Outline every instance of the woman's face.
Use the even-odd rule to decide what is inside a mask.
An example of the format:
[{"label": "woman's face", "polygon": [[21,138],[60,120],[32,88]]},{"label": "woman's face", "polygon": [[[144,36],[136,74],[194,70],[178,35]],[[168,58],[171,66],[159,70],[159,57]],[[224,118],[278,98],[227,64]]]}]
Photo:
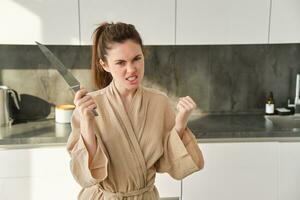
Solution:
[{"label": "woman's face", "polygon": [[141,84],[144,74],[144,58],[142,50],[140,45],[132,40],[127,40],[123,43],[114,43],[111,45],[111,49],[108,50],[106,58],[107,62],[104,63],[100,61],[100,63],[104,68],[107,72],[111,73],[114,80],[118,89],[124,91],[133,91],[138,88],[139,84]]}]

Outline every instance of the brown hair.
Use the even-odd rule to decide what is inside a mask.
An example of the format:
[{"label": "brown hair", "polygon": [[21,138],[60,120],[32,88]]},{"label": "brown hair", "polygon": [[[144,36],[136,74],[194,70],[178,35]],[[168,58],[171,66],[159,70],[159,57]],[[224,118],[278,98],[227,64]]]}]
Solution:
[{"label": "brown hair", "polygon": [[110,73],[106,72],[103,68],[99,63],[100,59],[104,62],[107,62],[106,58],[107,52],[110,48],[111,44],[116,43],[122,43],[129,39],[134,41],[141,46],[143,51],[143,45],[142,40],[139,34],[133,25],[119,22],[117,23],[110,23],[104,22],[100,26],[96,28],[93,34],[92,60],[92,64],[91,68],[94,81],[98,89],[106,87],[112,81],[112,77]]}]

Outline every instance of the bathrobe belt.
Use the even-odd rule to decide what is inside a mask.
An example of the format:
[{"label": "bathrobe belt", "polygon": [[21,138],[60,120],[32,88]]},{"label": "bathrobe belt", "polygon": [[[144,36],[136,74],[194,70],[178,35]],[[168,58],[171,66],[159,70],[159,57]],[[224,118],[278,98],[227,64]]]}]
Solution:
[{"label": "bathrobe belt", "polygon": [[103,192],[104,198],[106,200],[123,200],[124,197],[129,197],[141,195],[146,192],[148,191],[152,191],[154,187],[154,184],[151,184],[145,187],[138,190],[131,191],[127,192],[115,192],[117,193],[107,191],[103,189],[103,187],[99,184],[98,183],[99,189]]}]

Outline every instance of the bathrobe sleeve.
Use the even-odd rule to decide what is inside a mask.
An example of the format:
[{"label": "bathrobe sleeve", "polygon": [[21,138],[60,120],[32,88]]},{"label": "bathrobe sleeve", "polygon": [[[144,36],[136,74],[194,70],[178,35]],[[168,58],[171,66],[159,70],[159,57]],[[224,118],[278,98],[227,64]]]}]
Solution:
[{"label": "bathrobe sleeve", "polygon": [[182,140],[175,129],[175,114],[169,102],[167,102],[165,108],[164,122],[163,145],[164,153],[156,163],[156,172],[166,172],[175,179],[179,180],[203,168],[203,157],[201,151],[199,147],[196,139],[194,135],[189,128],[185,128]]},{"label": "bathrobe sleeve", "polygon": [[67,151],[69,152],[71,159],[70,164],[70,168],[74,178],[82,187],[89,187],[98,183],[104,180],[107,176],[107,170],[108,160],[103,150],[103,146],[100,137],[97,136],[97,149],[95,155],[93,159],[89,165],[89,154],[86,147],[82,136],[80,132],[80,123],[78,111],[79,110],[75,109],[72,116],[71,125],[72,130],[67,143]]}]

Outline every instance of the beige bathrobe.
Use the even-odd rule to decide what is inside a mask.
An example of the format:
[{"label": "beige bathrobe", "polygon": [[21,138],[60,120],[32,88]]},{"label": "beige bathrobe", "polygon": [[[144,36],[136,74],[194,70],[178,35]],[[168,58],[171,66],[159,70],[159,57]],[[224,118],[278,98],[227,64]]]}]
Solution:
[{"label": "beige bathrobe", "polygon": [[70,165],[71,171],[76,181],[83,187],[77,199],[88,200],[159,200],[159,193],[154,185],[156,172],[166,172],[175,179],[181,179],[200,169],[202,156],[195,137],[190,130],[186,128],[182,141],[174,128],[175,122],[175,114],[166,95],[158,91],[140,86],[135,93],[127,113],[124,107],[119,94],[113,81],[110,85],[103,89],[90,93],[90,94],[96,102],[99,115],[95,119],[95,132],[97,140],[97,151],[89,167],[89,156],[82,137],[80,133],[80,121],[78,112],[75,108],[72,119],[72,131],[67,143],[67,148],[71,157]]}]

